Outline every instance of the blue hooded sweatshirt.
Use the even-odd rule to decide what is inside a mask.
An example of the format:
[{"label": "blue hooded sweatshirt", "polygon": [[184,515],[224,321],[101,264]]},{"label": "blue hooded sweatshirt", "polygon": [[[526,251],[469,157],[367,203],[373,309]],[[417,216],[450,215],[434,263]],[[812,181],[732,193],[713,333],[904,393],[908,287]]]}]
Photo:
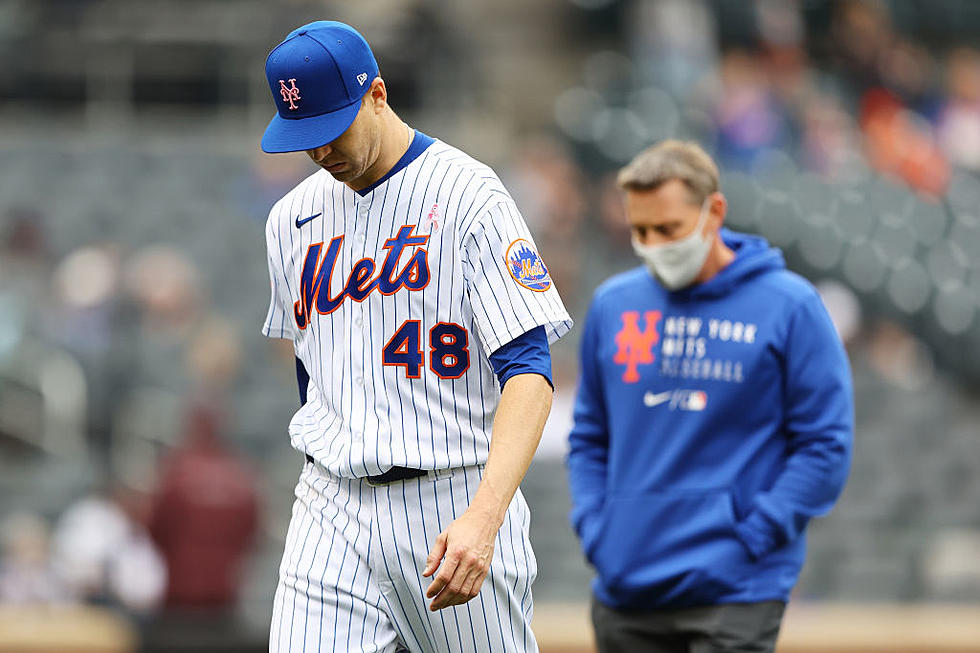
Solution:
[{"label": "blue hooded sweatshirt", "polygon": [[805,530],[811,517],[827,513],[843,488],[849,467],[853,424],[853,403],[849,368],[844,350],[817,292],[807,281],[787,270],[781,253],[761,238],[722,230],[722,237],[737,257],[710,280],[672,293],[662,288],[643,266],[614,277],[597,289],[585,323],[581,347],[581,374],[567,460],[573,504],[571,518],[586,555],[598,573],[592,587],[599,601],[616,608],[664,608],[787,599],[805,559]]}]

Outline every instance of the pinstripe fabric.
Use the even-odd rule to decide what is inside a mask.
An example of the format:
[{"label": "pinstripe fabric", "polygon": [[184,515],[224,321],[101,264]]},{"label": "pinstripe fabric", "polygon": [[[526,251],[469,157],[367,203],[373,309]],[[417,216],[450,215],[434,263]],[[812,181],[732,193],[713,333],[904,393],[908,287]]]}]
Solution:
[{"label": "pinstripe fabric", "polygon": [[[365,193],[355,193],[322,170],[306,179],[275,205],[265,227],[272,298],[262,331],[269,337],[289,338],[310,376],[306,404],[291,418],[289,433],[293,446],[317,460],[300,477],[275,599],[269,650],[277,652],[322,651],[537,651],[530,629],[531,585],[537,570],[528,539],[529,509],[518,491],[498,536],[490,573],[478,597],[461,606],[430,613],[423,594],[430,581],[419,576],[437,534],[468,507],[488,455],[493,418],[500,394],[488,357],[495,350],[533,327],[544,326],[551,342],[565,334],[572,324],[554,287],[534,289],[517,281],[506,260],[513,242],[533,241],[515,204],[491,169],[437,140],[417,158]],[[428,477],[375,489],[360,480],[396,465],[433,470]],[[417,372],[384,349],[397,333],[414,334],[423,361]],[[451,328],[455,354],[446,359],[436,353],[445,343],[432,327]],[[411,243],[395,257],[396,239]]]},{"label": "pinstripe fabric", "polygon": [[398,650],[398,634],[389,615],[370,561],[372,556],[377,556],[377,543],[372,541],[372,517],[369,500],[365,506],[361,482],[317,474],[312,464],[307,464],[299,480],[275,597],[270,635],[270,653],[356,651],[367,653],[390,653]]},{"label": "pinstripe fabric", "polygon": [[275,599],[270,638],[270,653],[335,651],[388,652],[407,650],[416,653],[537,652],[537,647],[530,626],[532,615],[531,585],[538,569],[528,539],[530,514],[526,503],[518,490],[497,537],[490,572],[478,596],[466,604],[431,613],[423,594],[430,581],[420,575],[436,535],[466,508],[480,480],[481,467],[475,466],[433,473],[426,477],[375,488],[359,480],[332,476],[323,467],[307,464],[300,479]]},{"label": "pinstripe fabric", "polygon": [[[377,474],[395,465],[429,469],[441,469],[486,463],[493,415],[499,395],[488,357],[495,349],[534,327],[544,325],[552,342],[572,326],[555,288],[536,293],[514,281],[504,260],[509,245],[517,239],[532,240],[520,213],[495,174],[487,167],[438,140],[410,164],[362,197],[321,170],[305,180],[275,205],[265,228],[273,299],[262,332],[269,336],[291,339],[311,378],[306,404],[293,416],[289,428],[292,444],[340,477],[360,477]],[[320,242],[323,253],[334,238],[343,237],[331,275],[323,275],[330,299],[339,296],[356,262],[373,258],[379,271],[388,251],[382,246],[405,225],[414,225],[413,235],[429,236],[425,245],[407,247],[398,260],[400,271],[418,249],[425,249],[430,280],[421,290],[402,288],[387,296],[376,290],[358,301],[348,297],[331,313],[321,314],[312,308],[308,326],[300,329],[294,314],[301,299],[301,276],[309,247]],[[440,323],[454,323],[466,330],[470,365],[459,378],[442,378],[431,369],[430,329]],[[409,378],[404,367],[382,365],[382,348],[408,320],[418,320],[424,364],[419,378]],[[297,229],[296,219],[322,214]]]}]

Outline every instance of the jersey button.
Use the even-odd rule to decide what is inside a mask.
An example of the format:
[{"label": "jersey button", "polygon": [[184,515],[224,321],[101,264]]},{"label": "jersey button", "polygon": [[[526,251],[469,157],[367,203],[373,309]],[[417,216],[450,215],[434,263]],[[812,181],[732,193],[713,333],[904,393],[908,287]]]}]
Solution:
[{"label": "jersey button", "polygon": [[361,386],[363,386],[363,378],[361,377],[357,377],[355,380],[356,385]]},{"label": "jersey button", "polygon": [[355,318],[353,322],[356,327],[361,327],[363,323],[362,319],[360,318]]},{"label": "jersey button", "polygon": [[355,235],[355,240],[360,243],[364,243],[365,238],[364,234],[359,233]]}]

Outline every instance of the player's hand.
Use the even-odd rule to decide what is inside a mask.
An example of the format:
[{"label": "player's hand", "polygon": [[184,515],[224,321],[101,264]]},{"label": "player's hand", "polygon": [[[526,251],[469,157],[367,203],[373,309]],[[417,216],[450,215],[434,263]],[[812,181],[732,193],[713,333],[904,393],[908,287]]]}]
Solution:
[{"label": "player's hand", "polygon": [[427,577],[438,571],[426,592],[426,597],[433,600],[430,605],[430,610],[435,611],[450,606],[463,604],[477,595],[489,571],[497,530],[492,519],[468,509],[439,534],[426,562],[422,575]]}]

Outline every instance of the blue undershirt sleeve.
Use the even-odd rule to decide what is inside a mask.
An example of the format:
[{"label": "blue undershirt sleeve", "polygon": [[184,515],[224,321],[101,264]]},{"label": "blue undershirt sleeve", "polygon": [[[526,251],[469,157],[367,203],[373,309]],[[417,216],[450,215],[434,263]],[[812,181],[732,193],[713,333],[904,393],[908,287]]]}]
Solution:
[{"label": "blue undershirt sleeve", "polygon": [[546,332],[544,326],[538,326],[515,338],[492,353],[489,358],[493,371],[497,375],[501,390],[508,379],[518,374],[531,373],[541,374],[553,388],[550,351]]}]

